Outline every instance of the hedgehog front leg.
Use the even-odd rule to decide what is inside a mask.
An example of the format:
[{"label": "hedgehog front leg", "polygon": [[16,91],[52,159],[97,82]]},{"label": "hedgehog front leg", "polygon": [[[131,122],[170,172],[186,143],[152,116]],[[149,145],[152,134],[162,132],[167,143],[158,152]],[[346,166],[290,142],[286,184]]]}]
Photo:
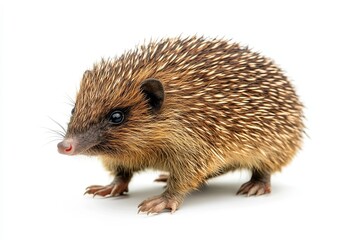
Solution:
[{"label": "hedgehog front leg", "polygon": [[271,192],[271,184],[270,179],[271,177],[270,173],[266,173],[255,170],[252,171],[252,176],[250,180],[242,185],[238,191],[237,194],[241,194],[249,196],[266,194]]},{"label": "hedgehog front leg", "polygon": [[87,187],[85,193],[83,194],[93,194],[94,197],[98,195],[104,197],[108,196],[111,197],[122,195],[126,192],[128,192],[128,185],[132,177],[132,173],[131,172],[123,171],[119,171],[115,176],[113,181],[108,185],[104,186],[98,185],[94,185]]},{"label": "hedgehog front leg", "polygon": [[181,176],[175,176],[170,173],[170,174],[167,180],[167,186],[165,191],[161,195],[155,196],[145,200],[138,205],[138,212],[143,212],[149,214],[156,214],[161,212],[166,209],[169,209],[173,213],[179,208],[183,201],[185,197],[190,191],[195,189],[205,181],[205,177],[204,179],[200,177],[194,178],[187,177]]}]

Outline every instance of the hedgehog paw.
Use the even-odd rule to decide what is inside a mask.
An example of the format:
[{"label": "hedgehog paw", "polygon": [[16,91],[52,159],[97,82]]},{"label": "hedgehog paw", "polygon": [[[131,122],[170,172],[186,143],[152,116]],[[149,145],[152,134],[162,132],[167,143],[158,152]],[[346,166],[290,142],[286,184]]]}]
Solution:
[{"label": "hedgehog paw", "polygon": [[123,182],[118,181],[120,182],[114,182],[108,185],[104,186],[98,185],[94,185],[87,187],[85,192],[84,195],[87,194],[92,194],[93,196],[94,197],[98,195],[104,197],[113,197],[117,196],[124,195],[125,192],[128,192],[128,182]]},{"label": "hedgehog paw", "polygon": [[161,196],[156,196],[143,201],[143,202],[138,205],[139,211],[138,209],[138,213],[143,212],[143,213],[152,214],[157,214],[162,212],[163,210],[168,209],[173,213],[179,208],[180,202],[176,198],[172,197],[166,197],[163,195],[159,195]]},{"label": "hedgehog paw", "polygon": [[264,182],[260,181],[250,180],[242,185],[238,191],[237,194],[238,195],[240,194],[250,196],[257,196],[269,193],[271,192],[271,187],[270,182]]}]

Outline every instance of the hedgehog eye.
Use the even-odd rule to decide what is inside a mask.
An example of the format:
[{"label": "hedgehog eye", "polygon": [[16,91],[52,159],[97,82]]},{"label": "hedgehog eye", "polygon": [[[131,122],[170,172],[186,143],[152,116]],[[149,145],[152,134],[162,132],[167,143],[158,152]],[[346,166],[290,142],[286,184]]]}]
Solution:
[{"label": "hedgehog eye", "polygon": [[71,113],[71,115],[73,115],[75,111],[75,108],[76,107],[72,108]]},{"label": "hedgehog eye", "polygon": [[109,119],[109,122],[113,124],[116,124],[117,125],[122,123],[123,122],[125,117],[123,111],[119,110],[114,110],[116,111],[111,112]]}]

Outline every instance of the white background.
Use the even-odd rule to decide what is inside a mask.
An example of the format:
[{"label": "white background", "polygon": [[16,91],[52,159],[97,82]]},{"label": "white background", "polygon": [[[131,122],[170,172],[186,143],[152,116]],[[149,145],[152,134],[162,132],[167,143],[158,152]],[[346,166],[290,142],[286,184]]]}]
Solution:
[{"label": "white background", "polygon": [[[250,1],[246,2],[236,1],[115,1],[24,1],[8,0],[0,4],[1,28],[0,36],[1,98],[1,146],[0,239],[185,239],[228,239],[310,239],[332,237],[336,239],[359,239],[360,198],[359,193],[359,138],[360,68],[359,7],[355,1]],[[288,167],[273,176],[273,192],[269,196],[250,198],[234,195],[238,188],[250,176],[245,172],[231,174],[211,180],[208,186],[188,197],[179,211],[172,215],[168,213],[152,216],[137,214],[137,204],[147,197],[161,193],[163,184],[151,182],[158,173],[148,172],[136,175],[130,185],[130,195],[125,198],[100,199],[82,195],[85,187],[91,184],[106,184],[111,180],[97,159],[82,157],[67,157],[58,154],[53,137],[45,128],[60,129],[49,117],[53,118],[66,126],[72,106],[70,98],[74,98],[82,73],[100,59],[118,55],[146,39],[181,35],[186,36],[195,34],[213,37],[226,37],[245,44],[273,59],[287,72],[306,106],[307,132],[303,149]]]}]

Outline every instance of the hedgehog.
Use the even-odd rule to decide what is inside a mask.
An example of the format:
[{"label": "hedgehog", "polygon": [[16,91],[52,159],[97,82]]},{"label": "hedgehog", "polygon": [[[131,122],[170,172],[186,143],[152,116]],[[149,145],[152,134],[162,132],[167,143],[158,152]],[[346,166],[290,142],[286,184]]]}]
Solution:
[{"label": "hedgehog", "polygon": [[134,173],[149,169],[162,171],[168,174],[160,176],[156,181],[166,181],[165,191],[160,195],[149,198],[138,205],[138,211],[149,214],[156,214],[166,211],[175,212],[188,194],[197,189],[209,179],[235,170],[247,170],[251,172],[251,178],[238,189],[237,194],[253,196],[271,193],[271,175],[280,170],[290,162],[301,146],[304,131],[303,116],[303,107],[291,83],[281,69],[270,59],[244,46],[226,39],[210,38],[193,36],[185,38],[166,38],[142,44],[118,57],[100,61],[84,72],[64,138],[57,146],[59,153],[67,155],[81,155],[97,156],[114,178],[110,185],[90,185],[84,193],[106,197],[122,195],[128,193],[128,185]]}]

